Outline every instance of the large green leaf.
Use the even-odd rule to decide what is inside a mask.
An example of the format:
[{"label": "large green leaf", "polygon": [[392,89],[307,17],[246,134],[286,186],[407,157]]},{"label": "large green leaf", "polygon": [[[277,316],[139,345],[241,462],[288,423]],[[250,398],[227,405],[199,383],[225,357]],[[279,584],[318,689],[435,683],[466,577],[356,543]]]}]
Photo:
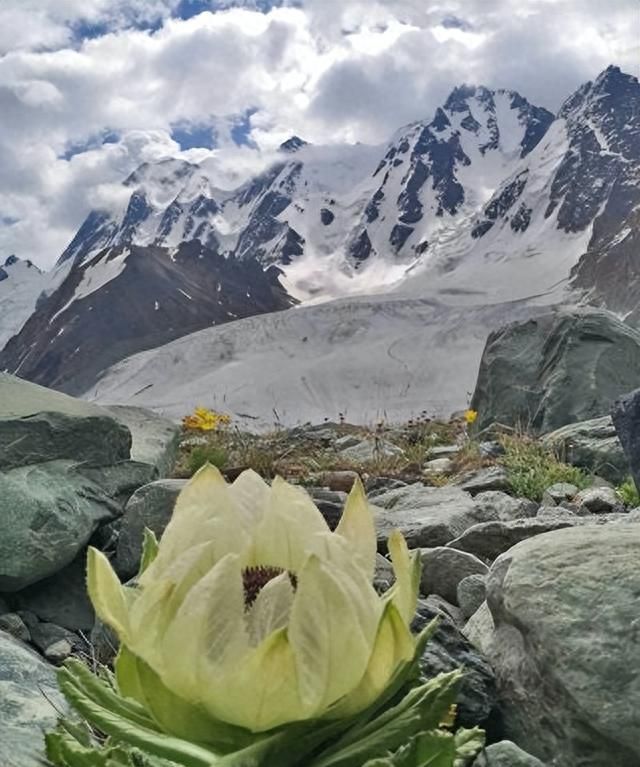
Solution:
[{"label": "large green leaf", "polygon": [[372,720],[366,726],[354,731],[349,731],[334,745],[330,747],[308,766],[311,767],[361,767],[368,760],[392,752],[408,742],[414,733],[436,729],[445,717],[456,696],[458,686],[461,676],[460,671],[441,675],[408,693],[401,701]]},{"label": "large green leaf", "polygon": [[[169,736],[143,724],[133,702],[124,700],[114,693],[100,680],[87,670],[90,680],[83,679],[84,672],[79,672],[76,677],[68,668],[63,668],[59,675],[59,685],[68,702],[92,725],[100,731],[112,737],[116,742],[136,747],[145,753],[165,759],[183,767],[218,767],[218,756],[205,747]],[[129,718],[130,713],[134,714],[133,718]]]}]

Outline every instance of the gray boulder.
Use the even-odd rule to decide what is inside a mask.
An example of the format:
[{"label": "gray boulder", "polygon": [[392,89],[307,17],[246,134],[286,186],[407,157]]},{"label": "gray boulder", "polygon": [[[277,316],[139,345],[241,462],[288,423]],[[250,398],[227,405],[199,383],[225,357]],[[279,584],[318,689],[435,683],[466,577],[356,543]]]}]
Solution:
[{"label": "gray boulder", "polygon": [[452,604],[458,605],[457,592],[460,581],[471,575],[487,575],[488,567],[476,557],[468,553],[445,547],[438,547],[430,549],[421,549],[422,574],[421,579],[421,592],[426,595],[433,593],[439,595]]},{"label": "gray boulder", "polygon": [[566,425],[544,436],[542,443],[551,448],[566,462],[592,474],[596,474],[615,484],[621,483],[629,473],[628,461],[610,416],[601,417]]},{"label": "gray boulder", "polygon": [[458,583],[457,590],[457,604],[459,605],[464,617],[468,619],[481,607],[486,598],[486,576],[482,574],[478,573],[469,575],[464,578]]},{"label": "gray boulder", "polygon": [[595,418],[607,413],[616,399],[636,386],[640,376],[640,334],[609,312],[585,308],[572,308],[548,313],[527,321],[510,324],[491,334],[485,347],[471,407],[479,413],[474,429],[481,430],[496,422],[513,426],[521,426],[538,433],[551,432],[569,423]]},{"label": "gray boulder", "polygon": [[0,473],[0,591],[7,592],[17,591],[55,573],[70,563],[87,542],[99,524],[115,517],[121,508],[96,484],[80,474],[75,463],[67,461],[54,461],[33,466],[27,466]]},{"label": "gray boulder", "polygon": [[473,767],[545,767],[545,764],[535,757],[525,752],[513,743],[509,741],[502,741],[486,747],[473,763]]},{"label": "gray boulder", "polygon": [[130,431],[101,408],[91,404],[22,380],[7,374],[0,374],[0,471],[60,459],[67,459],[94,464],[112,464],[129,458],[131,443]]},{"label": "gray boulder", "polygon": [[637,487],[640,488],[640,389],[635,389],[629,393],[625,393],[614,403],[611,413],[616,432],[621,444],[632,476]]},{"label": "gray boulder", "polygon": [[481,513],[474,504],[470,495],[459,488],[449,486],[437,488],[425,486],[418,483],[391,490],[376,496],[374,500],[374,510],[380,550],[385,551],[387,538],[394,529],[398,529],[402,532],[411,548],[423,548],[441,546],[454,539],[469,527],[481,520]]},{"label": "gray boulder", "polygon": [[640,762],[640,648],[638,640],[638,595],[640,591],[640,570],[637,565],[637,553],[640,547],[640,528],[635,525],[588,526],[552,532],[519,544],[493,564],[487,583],[488,602],[496,627],[485,649],[496,672],[506,736],[537,757],[560,767],[601,767],[608,764],[618,767],[636,767]]},{"label": "gray boulder", "polygon": [[0,630],[0,764],[7,767],[42,767],[44,760],[44,748],[43,733],[56,725],[58,713],[66,711],[66,704],[58,689],[54,669],[29,648]]},{"label": "gray boulder", "polygon": [[121,524],[114,565],[121,578],[127,579],[134,576],[138,570],[145,527],[151,530],[160,537],[171,517],[176,499],[187,480],[171,479],[162,479],[139,488],[127,502]]}]

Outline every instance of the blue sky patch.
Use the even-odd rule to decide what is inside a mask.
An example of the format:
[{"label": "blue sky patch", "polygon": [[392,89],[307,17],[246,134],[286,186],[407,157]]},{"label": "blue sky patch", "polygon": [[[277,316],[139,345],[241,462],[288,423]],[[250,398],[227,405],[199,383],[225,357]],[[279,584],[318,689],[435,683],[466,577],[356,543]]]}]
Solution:
[{"label": "blue sky patch", "polygon": [[60,157],[68,161],[74,156],[91,150],[96,149],[105,144],[112,143],[117,143],[120,139],[120,135],[116,132],[108,130],[100,134],[92,136],[86,140],[81,142],[72,142],[68,143],[64,151]]},{"label": "blue sky patch", "polygon": [[236,120],[231,130],[231,137],[235,144],[241,146],[255,146],[254,142],[250,139],[251,123],[251,118],[258,110],[255,108],[249,108],[238,118]]},{"label": "blue sky patch", "polygon": [[215,147],[217,143],[214,128],[210,125],[186,123],[172,126],[171,138],[179,144],[182,151],[194,148],[202,148],[211,149]]}]

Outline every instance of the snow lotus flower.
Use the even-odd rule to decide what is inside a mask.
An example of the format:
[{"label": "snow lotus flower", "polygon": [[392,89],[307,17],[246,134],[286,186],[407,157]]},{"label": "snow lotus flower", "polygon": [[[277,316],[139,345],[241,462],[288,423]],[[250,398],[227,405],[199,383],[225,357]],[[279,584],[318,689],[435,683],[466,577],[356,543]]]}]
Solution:
[{"label": "snow lotus flower", "polygon": [[395,585],[381,597],[372,586],[377,543],[374,522],[361,482],[357,481],[347,500],[339,525],[333,533],[307,493],[277,477],[269,487],[254,471],[246,471],[230,486],[213,466],[206,465],[183,488],[160,544],[146,547],[143,570],[135,587],[121,585],[106,556],[91,548],[88,559],[88,590],[98,616],[116,632],[122,645],[115,669],[119,693],[142,704],[164,731],[189,740],[224,748],[225,742],[303,720],[348,718],[367,708],[382,694],[400,667],[412,661],[417,647],[409,627],[415,611],[419,579],[419,558],[410,554],[400,533],[392,533],[388,545],[396,577]]}]

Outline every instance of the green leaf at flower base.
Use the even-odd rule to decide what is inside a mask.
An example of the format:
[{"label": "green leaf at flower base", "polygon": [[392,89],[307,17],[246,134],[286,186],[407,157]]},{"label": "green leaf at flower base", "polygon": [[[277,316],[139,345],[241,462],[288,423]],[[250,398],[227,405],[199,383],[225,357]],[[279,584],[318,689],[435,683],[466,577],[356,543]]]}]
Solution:
[{"label": "green leaf at flower base", "polygon": [[205,747],[161,733],[138,710],[142,708],[132,701],[122,699],[101,680],[87,669],[81,669],[82,664],[72,663],[59,671],[59,685],[68,702],[90,723],[100,731],[110,736],[118,743],[139,748],[143,753],[160,758],[184,767],[216,767],[219,763],[217,754]]},{"label": "green leaf at flower base", "polygon": [[477,727],[470,729],[461,728],[455,733],[456,755],[456,759],[454,767],[465,767],[478,753],[484,747],[486,738],[485,733],[482,729]]},{"label": "green leaf at flower base", "polygon": [[443,674],[412,690],[397,704],[368,722],[366,726],[350,730],[334,745],[330,747],[318,758],[309,764],[309,767],[361,767],[368,760],[393,752],[408,742],[415,733],[436,729],[454,702],[462,673],[456,671],[448,674]]},{"label": "green leaf at flower base", "polygon": [[362,767],[454,767],[454,761],[456,752],[455,739],[451,733],[438,731],[423,732],[411,739],[407,745],[399,749],[387,758],[370,760]]},{"label": "green leaf at flower base", "polygon": [[218,753],[222,754],[241,749],[264,737],[263,735],[256,735],[242,728],[215,720],[203,710],[176,695],[165,686],[158,675],[145,663],[130,652],[126,647],[122,645],[116,663],[116,674],[119,691],[124,695],[140,702],[150,713],[163,731],[192,742],[198,742],[211,747]]},{"label": "green leaf at flower base", "polygon": [[155,559],[158,553],[159,548],[159,544],[155,534],[153,531],[146,527],[145,526],[143,536],[143,541],[141,559],[138,573],[138,577],[142,575],[148,567]]}]

